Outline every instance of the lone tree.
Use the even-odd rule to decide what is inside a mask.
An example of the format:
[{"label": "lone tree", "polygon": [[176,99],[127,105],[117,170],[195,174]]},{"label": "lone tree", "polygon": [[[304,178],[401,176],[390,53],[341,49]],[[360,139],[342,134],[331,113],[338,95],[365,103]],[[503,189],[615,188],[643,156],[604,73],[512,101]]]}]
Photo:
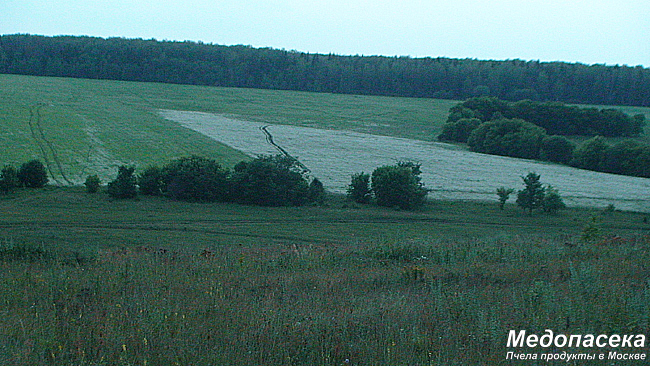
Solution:
[{"label": "lone tree", "polygon": [[499,198],[499,209],[504,210],[505,203],[506,203],[510,196],[514,191],[515,190],[511,188],[499,187],[501,188],[497,188],[497,194]]},{"label": "lone tree", "polygon": [[358,203],[369,203],[372,196],[372,192],[370,186],[370,175],[362,172],[352,175],[351,182],[348,187],[347,192],[347,196],[352,200]]},{"label": "lone tree", "polygon": [[545,190],[540,181],[540,175],[531,172],[526,176],[522,178],[525,186],[523,190],[518,191],[518,194],[516,202],[522,209],[528,210],[530,216],[534,210],[541,206],[541,205],[545,195]]},{"label": "lone tree", "polygon": [[18,180],[19,180],[21,185],[28,188],[42,188],[47,184],[48,180],[47,172],[45,167],[43,163],[38,160],[32,160],[28,162],[23,164],[22,164],[17,173]]},{"label": "lone tree", "polygon": [[372,172],[372,190],[374,194],[378,205],[389,207],[398,207],[402,209],[411,209],[416,208],[424,204],[426,196],[430,190],[425,189],[420,176],[421,172],[420,165],[412,162],[400,162],[396,165],[379,167]]}]

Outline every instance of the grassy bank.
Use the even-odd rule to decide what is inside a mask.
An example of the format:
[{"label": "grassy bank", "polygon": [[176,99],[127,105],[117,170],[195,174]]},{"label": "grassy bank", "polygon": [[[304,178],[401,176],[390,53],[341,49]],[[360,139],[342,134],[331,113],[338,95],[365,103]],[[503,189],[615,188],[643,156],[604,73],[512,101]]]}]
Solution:
[{"label": "grassy bank", "polygon": [[[507,364],[505,342],[510,328],[540,334],[546,329],[569,334],[647,334],[650,330],[649,227],[643,214],[572,209],[555,216],[526,216],[512,205],[500,212],[496,203],[434,202],[417,213],[355,206],[336,198],[327,207],[267,208],[220,204],[188,204],[153,198],[130,201],[110,201],[106,195],[88,195],[79,188],[50,188],[39,191],[23,191],[1,200],[0,293],[3,315],[0,319],[0,360],[3,364],[104,365],[213,365],[218,364],[267,365],[402,365]],[[592,241],[583,241],[584,227],[597,216]]]}]

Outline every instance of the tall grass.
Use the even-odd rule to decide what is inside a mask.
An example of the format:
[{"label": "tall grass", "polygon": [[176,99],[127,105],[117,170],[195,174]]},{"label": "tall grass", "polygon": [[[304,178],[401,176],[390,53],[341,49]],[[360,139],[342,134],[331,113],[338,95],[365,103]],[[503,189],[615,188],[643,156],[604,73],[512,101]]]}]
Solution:
[{"label": "tall grass", "polygon": [[172,251],[153,247],[103,249],[84,255],[93,260],[69,261],[70,253],[52,251],[49,260],[18,257],[0,259],[0,297],[3,306],[0,321],[0,363],[19,365],[205,365],[228,364],[253,365],[416,365],[505,364],[507,330],[520,329],[541,333],[548,328],[560,333],[646,333],[650,330],[648,301],[650,292],[645,266],[649,257],[650,238],[633,236],[616,243],[580,244],[572,248],[559,241],[520,236],[458,241],[410,241],[402,237],[393,242],[379,241],[334,248],[304,244],[291,244],[254,248],[220,246]]}]

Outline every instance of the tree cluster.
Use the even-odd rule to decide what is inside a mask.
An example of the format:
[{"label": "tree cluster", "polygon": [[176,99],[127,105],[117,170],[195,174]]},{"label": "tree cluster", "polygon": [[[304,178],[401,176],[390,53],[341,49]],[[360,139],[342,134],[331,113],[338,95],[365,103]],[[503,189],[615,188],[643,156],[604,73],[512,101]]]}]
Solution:
[{"label": "tree cluster", "polygon": [[11,165],[6,165],[0,172],[0,194],[7,194],[12,192],[21,187],[30,188],[42,188],[48,183],[49,179],[47,174],[47,170],[44,164],[38,160],[32,160],[22,164],[18,169]]},{"label": "tree cluster", "polygon": [[0,35],[0,73],[169,83],[359,94],[454,99],[488,96],[515,101],[524,99],[589,104],[650,106],[650,70],[642,67],[591,65],[517,60],[497,61],[482,61],[469,59],[347,56],[312,54],[266,48],[257,49],[247,46],[226,46],[198,43],[115,38],[73,37],[68,36],[50,37],[26,35]]},{"label": "tree cluster", "polygon": [[194,202],[231,202],[267,206],[300,206],[310,203],[319,204],[323,202],[324,188],[318,179],[309,181],[295,159],[280,155],[274,156],[260,156],[255,159],[238,163],[232,171],[222,167],[216,160],[195,156],[177,159],[162,167],[150,166],[139,175],[135,176],[135,169],[131,167],[121,166],[116,179],[108,184],[108,194],[115,198],[134,198],[139,193],[144,195],[163,196],[176,200]]},{"label": "tree cluster", "polygon": [[399,162],[398,164],[390,166],[384,166],[376,168],[371,175],[360,173],[353,175],[348,190],[348,197],[358,203],[368,203],[374,198],[378,206],[391,207],[398,207],[402,209],[412,209],[417,208],[423,205],[427,195],[430,190],[426,189],[421,181],[421,165],[411,162]]},{"label": "tree cluster", "polygon": [[438,137],[442,140],[461,142],[466,142],[472,130],[476,128],[481,124],[496,119],[521,119],[543,128],[549,135],[575,135],[615,137],[628,137],[637,136],[642,133],[645,122],[645,116],[641,114],[630,116],[617,109],[582,108],[574,106],[569,106],[559,102],[539,102],[528,100],[523,100],[516,102],[510,102],[492,97],[479,97],[469,99],[451,108],[447,123]]},{"label": "tree cluster", "polygon": [[[540,209],[549,214],[554,214],[567,207],[564,202],[557,189],[549,185],[544,186],[541,182],[541,175],[532,172],[522,178],[525,187],[517,192],[516,204],[523,209],[529,212],[529,215],[532,215],[533,211]],[[508,189],[504,187],[497,188],[497,195],[499,199],[499,206],[502,211],[506,203],[514,189]]]},{"label": "tree cluster", "polygon": [[609,173],[650,178],[650,146],[631,140],[623,141],[610,146],[603,137],[597,136],[584,142],[576,148],[571,161],[571,165],[579,168]]}]

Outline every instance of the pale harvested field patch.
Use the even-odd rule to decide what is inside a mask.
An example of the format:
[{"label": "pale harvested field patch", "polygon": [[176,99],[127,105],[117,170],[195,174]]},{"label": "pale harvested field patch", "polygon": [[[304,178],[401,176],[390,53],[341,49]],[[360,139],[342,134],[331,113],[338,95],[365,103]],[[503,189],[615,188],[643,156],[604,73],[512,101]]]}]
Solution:
[{"label": "pale harvested field patch", "polygon": [[617,208],[637,211],[650,212],[650,179],[623,176],[587,171],[564,166],[519,159],[472,153],[448,144],[366,134],[356,132],[284,125],[273,125],[239,120],[218,114],[165,110],[160,113],[166,118],[203,134],[252,156],[263,154],[277,154],[278,150],[269,144],[261,127],[266,126],[274,141],[290,154],[300,160],[331,191],[344,192],[352,174],[363,171],[369,173],[378,166],[395,163],[401,160],[410,160],[422,163],[423,181],[433,191],[429,197],[437,198],[483,200],[496,200],[495,188],[502,186],[518,189],[522,186],[520,177],[530,172],[541,174],[543,182],[552,185],[559,190],[569,205],[578,206],[604,207],[613,203]]}]

